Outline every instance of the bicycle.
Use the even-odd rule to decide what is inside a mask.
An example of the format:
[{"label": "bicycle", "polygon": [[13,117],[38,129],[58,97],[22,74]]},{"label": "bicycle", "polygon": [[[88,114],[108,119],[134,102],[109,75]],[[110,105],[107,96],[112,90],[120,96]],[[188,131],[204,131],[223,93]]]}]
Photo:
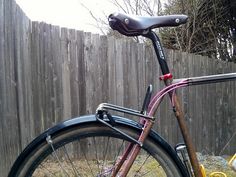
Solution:
[{"label": "bicycle", "polygon": [[[109,25],[115,30],[126,36],[142,36],[151,40],[163,75],[159,78],[165,83],[166,87],[152,96],[152,85],[148,86],[146,94],[141,111],[106,103],[99,104],[95,115],[88,115],[68,120],[61,123],[47,130],[32,141],[17,158],[9,173],[8,177],[35,176],[121,176],[168,176],[182,176],[186,177],[195,176],[204,176],[204,169],[199,165],[193,145],[186,125],[178,98],[176,93],[176,89],[192,85],[196,85],[220,82],[232,80],[236,80],[236,73],[232,73],[206,76],[177,79],[173,79],[168,67],[160,40],[153,28],[178,26],[187,22],[188,17],[185,15],[176,15],[153,17],[130,16],[125,14],[116,13],[109,16]],[[154,115],[162,100],[165,95],[168,95],[183,136],[185,143],[179,145],[174,149],[159,135],[152,129],[155,119]],[[110,110],[132,115],[140,118],[139,122],[110,114]],[[188,157],[186,157],[184,152],[187,148]],[[179,152],[183,155],[181,159],[178,154]],[[191,165],[187,162],[189,157]]]}]

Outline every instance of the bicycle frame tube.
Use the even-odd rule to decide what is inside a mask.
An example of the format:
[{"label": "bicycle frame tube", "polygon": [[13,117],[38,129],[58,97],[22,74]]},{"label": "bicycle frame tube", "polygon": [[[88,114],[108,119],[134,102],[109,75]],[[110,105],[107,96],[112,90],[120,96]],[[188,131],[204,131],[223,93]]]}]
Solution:
[{"label": "bicycle frame tube", "polygon": [[[125,162],[122,160],[119,161],[116,166],[113,172],[114,172],[112,176],[115,176],[119,169],[120,169],[121,165],[121,163],[126,163],[123,165],[124,167],[120,175],[121,177],[125,177],[128,173],[129,170],[138,154],[141,148],[142,147],[137,144],[136,144],[132,146],[135,146],[130,149],[130,145],[131,146],[130,144],[126,150],[126,151],[122,157],[122,159],[127,157],[127,161]],[[187,86],[187,82],[184,80],[178,83],[174,84],[171,85],[166,87],[156,94],[152,99],[148,107],[147,115],[154,115],[155,112],[160,104],[163,97],[167,94],[174,91],[176,89],[182,87]],[[142,144],[150,131],[153,125],[154,121],[150,119],[145,119],[144,117],[140,117],[141,120],[145,120],[143,126],[143,130],[140,136],[139,135],[138,141]],[[129,151],[128,153],[126,152]]]},{"label": "bicycle frame tube", "polygon": [[235,80],[236,78],[236,73],[229,73],[225,74],[212,75],[206,76],[194,77],[188,78],[176,79],[171,83],[178,83],[185,80],[189,86],[193,85],[197,85],[213,83],[224,82],[232,80]]},{"label": "bicycle frame tube", "polygon": [[[158,107],[162,99],[165,95],[174,91],[179,88],[184,87],[195,85],[199,85],[206,84],[224,82],[234,80],[236,80],[236,73],[228,73],[226,74],[222,74],[205,76],[195,77],[186,78],[174,79],[171,84],[160,91],[153,97],[149,104],[148,109],[148,113],[147,115],[151,117],[154,117],[154,114]],[[174,106],[174,102],[172,97],[172,106]]]},{"label": "bicycle frame tube", "polygon": [[[185,78],[173,80],[173,83],[163,89],[154,95],[154,96],[151,100],[148,106],[147,115],[147,117],[154,117],[154,115],[160,104],[162,100],[165,95],[171,95],[171,101],[173,108],[177,106],[178,102],[176,101],[175,90],[182,87],[187,87],[187,86],[204,84],[222,82],[236,79],[236,73],[231,73],[227,74],[214,75],[206,76],[188,78]],[[139,152],[141,147],[139,144],[130,144],[123,155],[121,160],[117,163],[112,176],[116,176],[117,173],[121,167],[122,166],[124,167],[120,175],[123,176],[121,177],[126,176],[128,172]],[[145,120],[142,134],[139,137],[138,142],[143,143],[149,132],[150,131],[153,124],[154,120],[150,119],[145,119],[145,118],[141,116],[141,120]],[[192,158],[196,158],[195,150],[193,148],[193,151],[188,152],[191,159]],[[185,135],[185,142],[186,140],[186,135],[189,140],[190,138],[188,131],[184,130],[184,132],[182,129],[182,133],[184,137]],[[188,141],[186,143],[189,149],[189,146]],[[197,173],[198,176],[202,174]],[[198,165],[198,162],[197,164],[194,165]],[[127,159],[126,161],[124,160]]]},{"label": "bicycle frame tube", "polygon": [[201,173],[198,171],[199,167],[195,152],[195,150],[191,142],[191,140],[187,129],[185,123],[181,122],[185,120],[183,120],[183,113],[181,112],[179,103],[175,94],[175,90],[182,87],[185,87],[193,85],[197,85],[213,83],[224,82],[232,80],[236,80],[236,73],[230,73],[226,74],[213,75],[197,77],[185,78],[173,80],[172,84],[171,84],[163,89],[154,96],[150,102],[149,106],[148,107],[148,116],[154,116],[155,112],[158,108],[161,102],[163,97],[167,94],[169,94],[171,98],[171,102],[174,109],[177,107],[177,109],[180,113],[181,115],[176,115],[179,124],[187,147],[191,163],[193,167],[195,176],[201,176]]}]

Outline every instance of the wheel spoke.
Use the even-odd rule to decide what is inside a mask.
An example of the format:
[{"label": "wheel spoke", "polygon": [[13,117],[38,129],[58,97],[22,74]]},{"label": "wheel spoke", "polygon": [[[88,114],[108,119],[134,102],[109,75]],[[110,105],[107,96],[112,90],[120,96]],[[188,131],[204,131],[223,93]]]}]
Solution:
[{"label": "wheel spoke", "polygon": [[68,152],[69,151],[67,151],[65,146],[62,146],[65,148],[63,148],[67,158],[69,161],[72,167],[74,174],[74,175],[78,176],[82,176],[80,175],[79,174],[79,173],[74,164],[70,158]]},{"label": "wheel spoke", "polygon": [[107,153],[110,139],[110,137],[107,137],[107,140],[104,153],[103,154],[103,161],[100,173],[101,174],[105,173],[106,175],[106,170],[110,170],[108,169],[104,169],[104,167],[106,160]]},{"label": "wheel spoke", "polygon": [[124,145],[125,141],[123,139],[122,142],[118,149],[118,151],[116,155],[114,156],[115,158],[113,164],[113,168],[115,166],[118,160],[120,154]]},{"label": "wheel spoke", "polygon": [[100,170],[99,160],[97,148],[97,143],[95,139],[95,137],[93,137],[94,146],[95,146],[96,157],[96,161],[98,169],[99,172]]},{"label": "wheel spoke", "polygon": [[137,171],[136,170],[135,176],[139,173],[146,162],[149,157],[151,156],[149,154],[145,159],[144,161]]},{"label": "wheel spoke", "polygon": [[52,155],[56,160],[59,164],[59,166],[61,170],[64,174],[65,175],[69,177],[69,175],[63,167],[62,162],[61,162],[57,153],[55,150],[54,145],[53,147],[53,142],[51,138],[51,136],[48,136],[46,140],[47,142],[50,146],[52,150]]},{"label": "wheel spoke", "polygon": [[[50,170],[48,170],[48,168],[46,167],[43,164],[40,164],[40,167],[39,168],[41,169],[38,171],[43,172],[45,177],[52,177],[52,176],[57,176],[51,172]],[[36,173],[36,176],[37,176],[37,173]],[[46,176],[45,175],[46,175]]]},{"label": "wheel spoke", "polygon": [[95,176],[92,169],[88,159],[85,152],[83,148],[81,150],[83,155],[90,170],[93,177],[95,177]]}]

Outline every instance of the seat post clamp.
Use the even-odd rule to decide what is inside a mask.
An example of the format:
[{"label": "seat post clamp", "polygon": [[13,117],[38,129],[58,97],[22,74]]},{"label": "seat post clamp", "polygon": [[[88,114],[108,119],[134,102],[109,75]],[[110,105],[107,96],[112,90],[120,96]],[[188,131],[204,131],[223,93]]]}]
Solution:
[{"label": "seat post clamp", "polygon": [[172,77],[174,76],[170,73],[163,75],[158,78],[161,80],[165,80],[163,81],[170,79],[174,78]]}]

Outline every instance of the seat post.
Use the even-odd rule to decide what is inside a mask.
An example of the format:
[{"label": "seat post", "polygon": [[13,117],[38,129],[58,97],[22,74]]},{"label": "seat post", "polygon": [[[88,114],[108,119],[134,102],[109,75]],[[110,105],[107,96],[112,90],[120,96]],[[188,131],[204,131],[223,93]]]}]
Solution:
[{"label": "seat post", "polygon": [[170,73],[169,70],[166,60],[166,59],[161,43],[159,38],[155,32],[150,30],[147,34],[143,35],[143,36],[148,38],[151,39],[151,40],[153,44],[154,48],[159,64],[163,75],[169,74]]}]

